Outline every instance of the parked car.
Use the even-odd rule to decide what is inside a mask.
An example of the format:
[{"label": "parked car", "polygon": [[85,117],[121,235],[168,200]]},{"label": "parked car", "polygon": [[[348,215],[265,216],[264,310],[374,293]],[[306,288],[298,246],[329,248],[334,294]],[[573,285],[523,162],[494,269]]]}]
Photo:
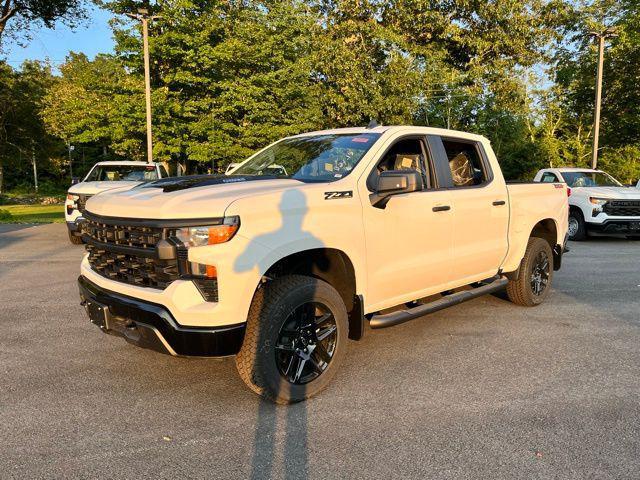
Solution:
[{"label": "parked car", "polygon": [[80,228],[86,203],[90,197],[104,191],[117,188],[130,188],[141,183],[168,177],[167,173],[163,165],[159,163],[149,163],[134,161],[106,161],[96,163],[82,181],[73,185],[68,191],[65,203],[65,218],[71,243],[78,244],[82,243]]},{"label": "parked car", "polygon": [[598,170],[575,168],[552,168],[540,170],[536,175],[534,181],[546,183],[565,183],[569,188],[569,238],[573,240],[583,240],[591,232],[610,234],[625,234],[632,238],[640,236],[640,193],[636,188],[625,186],[604,171]]},{"label": "parked car", "polygon": [[239,375],[255,393],[279,403],[297,402],[318,393],[331,380],[346,352],[348,339],[362,339],[366,324],[375,329],[393,326],[478,296],[506,288],[507,296],[517,305],[534,306],[544,301],[550,291],[554,270],[560,269],[567,228],[568,208],[566,186],[559,184],[506,184],[488,139],[468,133],[421,127],[374,127],[320,131],[286,138],[258,152],[236,168],[233,175],[170,178],[96,196],[88,200],[82,232],[88,248],[78,278],[81,300],[92,322],[108,333],[119,336],[134,344],[176,356],[235,356]]}]

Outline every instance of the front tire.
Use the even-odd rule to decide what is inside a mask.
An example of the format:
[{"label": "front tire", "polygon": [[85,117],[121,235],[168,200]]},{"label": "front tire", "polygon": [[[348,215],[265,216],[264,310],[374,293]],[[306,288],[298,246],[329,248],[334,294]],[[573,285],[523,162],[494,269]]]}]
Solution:
[{"label": "front tire", "polygon": [[345,304],[337,291],[329,284],[316,278],[297,275],[290,275],[273,280],[257,290],[250,308],[243,345],[236,359],[236,365],[241,378],[257,394],[276,403],[285,404],[302,401],[318,393],[327,386],[335,374],[345,354],[348,336],[348,319]]},{"label": "front tire", "polygon": [[586,226],[585,224],[584,217],[581,211],[577,209],[572,209],[569,214],[568,227],[568,239],[575,241],[579,241],[584,240],[587,236]]},{"label": "front tire", "polygon": [[549,293],[553,276],[553,256],[551,248],[546,240],[536,237],[531,237],[528,242],[526,250],[518,271],[518,279],[510,281],[507,286],[507,293],[508,297],[513,303],[523,306],[535,306],[540,304],[545,300]]}]

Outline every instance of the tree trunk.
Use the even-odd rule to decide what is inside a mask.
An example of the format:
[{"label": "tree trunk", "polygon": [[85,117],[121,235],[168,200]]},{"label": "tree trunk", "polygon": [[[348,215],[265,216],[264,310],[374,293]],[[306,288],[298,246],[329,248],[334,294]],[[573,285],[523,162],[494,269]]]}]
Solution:
[{"label": "tree trunk", "polygon": [[0,194],[4,193],[3,184],[3,166],[1,162],[0,163]]}]

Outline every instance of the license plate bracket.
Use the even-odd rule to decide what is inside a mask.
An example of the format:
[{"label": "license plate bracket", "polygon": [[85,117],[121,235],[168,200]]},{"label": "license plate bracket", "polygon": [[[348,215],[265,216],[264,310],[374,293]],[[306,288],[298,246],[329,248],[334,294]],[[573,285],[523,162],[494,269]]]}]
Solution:
[{"label": "license plate bracket", "polygon": [[98,326],[103,330],[109,330],[110,326],[109,323],[109,319],[110,315],[108,306],[101,304],[92,300],[87,300],[85,306],[86,311],[88,315],[90,322]]}]

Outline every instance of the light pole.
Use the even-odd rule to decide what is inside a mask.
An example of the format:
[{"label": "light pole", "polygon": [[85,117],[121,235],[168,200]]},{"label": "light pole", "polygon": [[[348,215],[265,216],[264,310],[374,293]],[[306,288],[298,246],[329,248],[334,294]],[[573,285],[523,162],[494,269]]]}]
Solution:
[{"label": "light pole", "polygon": [[144,66],[145,86],[146,114],[147,146],[147,160],[149,164],[153,162],[152,144],[151,103],[150,74],[149,56],[148,35],[148,22],[162,17],[155,15],[150,16],[148,10],[144,8],[139,8],[137,14],[133,14],[127,13],[126,15],[134,19],[138,20],[142,23],[143,43]]},{"label": "light pole", "polygon": [[600,119],[603,72],[605,42],[607,38],[611,38],[617,36],[613,28],[607,28],[602,31],[592,31],[588,34],[598,40],[598,62],[596,84],[596,86],[594,120],[593,132],[594,132],[591,168],[597,169]]}]

